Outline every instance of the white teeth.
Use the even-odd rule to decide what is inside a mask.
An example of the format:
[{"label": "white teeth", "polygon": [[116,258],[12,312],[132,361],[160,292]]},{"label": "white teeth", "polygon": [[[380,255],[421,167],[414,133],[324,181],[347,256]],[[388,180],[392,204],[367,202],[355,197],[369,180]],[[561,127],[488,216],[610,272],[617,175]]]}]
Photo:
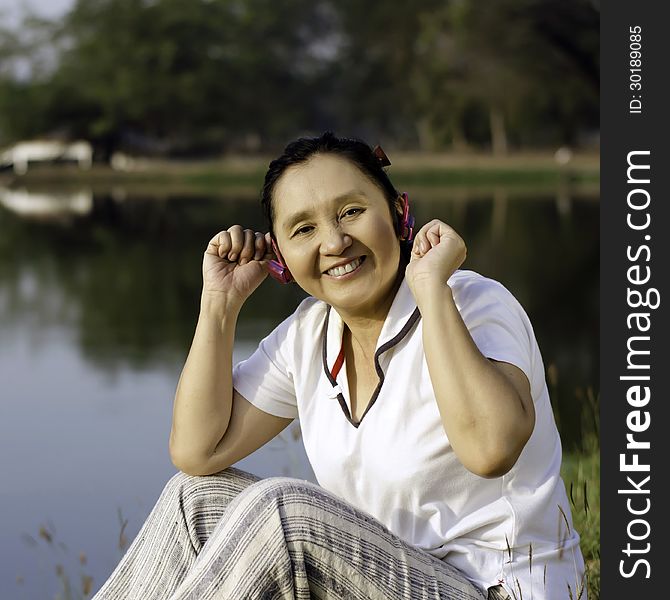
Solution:
[{"label": "white teeth", "polygon": [[328,270],[327,274],[338,277],[350,272],[356,269],[361,263],[361,259],[358,258],[343,266],[339,266]]}]

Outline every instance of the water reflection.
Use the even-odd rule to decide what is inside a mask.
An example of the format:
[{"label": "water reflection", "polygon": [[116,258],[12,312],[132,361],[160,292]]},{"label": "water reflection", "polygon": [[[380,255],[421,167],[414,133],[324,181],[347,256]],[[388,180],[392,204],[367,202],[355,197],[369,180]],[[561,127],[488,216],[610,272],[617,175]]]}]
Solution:
[{"label": "water reflection", "polygon": [[67,219],[72,217],[86,215],[91,212],[93,205],[93,192],[89,189],[81,189],[74,191],[56,191],[42,192],[20,188],[16,189],[0,186],[0,204],[10,211],[26,219],[53,221]]},{"label": "water reflection", "polygon": [[[166,447],[174,388],[191,340],[198,312],[202,253],[208,240],[219,230],[237,222],[256,229],[264,228],[258,202],[242,197],[158,197],[119,190],[110,193],[3,191],[0,195],[0,449],[3,479],[13,483],[0,491],[5,516],[0,529],[0,538],[13,541],[12,560],[0,566],[0,590],[22,574],[25,597],[41,597],[29,594],[37,550],[19,542],[27,534],[34,536],[43,519],[52,518],[75,557],[81,549],[89,555],[88,569],[98,586],[117,560],[118,507],[130,521],[126,533],[131,539],[172,471]],[[552,368],[552,392],[566,448],[580,441],[582,412],[577,391],[598,382],[598,310],[599,208],[597,197],[566,188],[521,197],[508,187],[488,191],[446,190],[411,194],[418,226],[432,218],[442,218],[462,234],[468,245],[467,267],[502,281],[519,299],[531,316],[546,364]],[[236,358],[247,356],[261,338],[292,311],[304,294],[294,286],[281,286],[269,278],[246,304],[239,319]],[[282,473],[310,477],[300,450],[290,432],[240,466],[263,476]],[[53,588],[55,559],[48,554],[46,568]]]},{"label": "water reflection", "polygon": [[[53,325],[68,329],[86,360],[99,369],[110,372],[125,368],[142,369],[149,365],[173,365],[183,358],[189,344],[197,316],[201,280],[200,265],[203,248],[215,232],[236,222],[262,230],[261,212],[254,200],[230,198],[169,198],[135,197],[117,194],[88,196],[83,192],[49,194],[5,191],[0,193],[5,209],[0,208],[0,328],[18,327],[34,333]],[[597,198],[576,196],[564,188],[535,198],[519,199],[500,187],[488,197],[445,191],[443,197],[424,201],[415,194],[412,201],[418,225],[434,217],[444,219],[462,234],[468,245],[467,267],[502,281],[518,297],[532,318],[547,364],[554,363],[571,387],[597,384],[599,218]],[[238,330],[239,339],[255,342],[288,314],[304,294],[294,286],[280,286],[269,278],[244,306]],[[31,220],[26,215],[63,215],[69,209],[68,220]],[[579,435],[567,430],[568,442]],[[558,408],[570,414],[568,406]]]}]

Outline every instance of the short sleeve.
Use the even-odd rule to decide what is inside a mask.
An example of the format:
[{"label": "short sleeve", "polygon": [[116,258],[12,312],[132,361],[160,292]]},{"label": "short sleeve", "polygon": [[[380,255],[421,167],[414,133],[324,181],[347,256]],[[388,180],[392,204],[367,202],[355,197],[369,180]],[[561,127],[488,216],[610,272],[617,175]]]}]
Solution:
[{"label": "short sleeve", "polygon": [[476,276],[455,282],[452,286],[456,303],[464,322],[480,352],[487,358],[514,364],[525,373],[529,381],[533,381],[534,336],[530,322],[523,308],[512,294],[499,282],[480,276]]},{"label": "short sleeve", "polygon": [[294,371],[293,362],[295,342],[295,326],[296,312],[281,323],[266,337],[261,341],[258,347],[249,358],[238,363],[233,369],[233,387],[254,406],[272,415],[287,418],[296,418],[298,414],[293,375]]}]

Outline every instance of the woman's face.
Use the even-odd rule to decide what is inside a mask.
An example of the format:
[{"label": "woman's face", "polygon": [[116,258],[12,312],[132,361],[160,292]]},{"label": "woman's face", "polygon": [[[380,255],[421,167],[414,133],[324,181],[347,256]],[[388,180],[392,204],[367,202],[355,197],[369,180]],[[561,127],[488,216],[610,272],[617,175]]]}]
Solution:
[{"label": "woman's face", "polygon": [[276,183],[273,196],[275,234],[280,251],[296,282],[309,294],[331,305],[342,314],[373,317],[378,314],[385,315],[393,299],[400,258],[400,247],[386,199],[381,189],[352,162],[335,154],[316,154],[305,163],[288,168]]}]

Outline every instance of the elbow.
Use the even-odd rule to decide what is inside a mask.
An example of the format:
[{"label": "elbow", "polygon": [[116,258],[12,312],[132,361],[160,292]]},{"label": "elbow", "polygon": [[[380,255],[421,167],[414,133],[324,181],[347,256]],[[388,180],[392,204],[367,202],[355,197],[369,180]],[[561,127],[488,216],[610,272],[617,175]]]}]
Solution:
[{"label": "elbow", "polygon": [[198,475],[197,471],[199,471],[197,463],[193,459],[188,453],[176,447],[171,440],[169,447],[169,453],[172,464],[179,470],[189,475]]},{"label": "elbow", "polygon": [[202,466],[196,462],[191,460],[187,457],[170,453],[171,461],[175,468],[188,475],[197,476],[204,475]]},{"label": "elbow", "polygon": [[466,466],[471,472],[483,478],[491,479],[504,476],[515,466],[532,433],[534,424],[534,418],[533,422],[521,428],[512,435],[508,435],[505,439],[500,439],[495,442],[484,445],[469,462]]},{"label": "elbow", "polygon": [[209,468],[209,462],[205,456],[196,453],[190,450],[178,446],[171,436],[169,446],[169,453],[171,461],[176,468],[188,475],[197,476],[209,475],[213,471]]},{"label": "elbow", "polygon": [[466,466],[472,473],[480,477],[488,479],[492,479],[504,476],[509,472],[516,463],[519,455],[511,456],[502,454],[497,456],[488,458],[488,460],[483,458]]}]

